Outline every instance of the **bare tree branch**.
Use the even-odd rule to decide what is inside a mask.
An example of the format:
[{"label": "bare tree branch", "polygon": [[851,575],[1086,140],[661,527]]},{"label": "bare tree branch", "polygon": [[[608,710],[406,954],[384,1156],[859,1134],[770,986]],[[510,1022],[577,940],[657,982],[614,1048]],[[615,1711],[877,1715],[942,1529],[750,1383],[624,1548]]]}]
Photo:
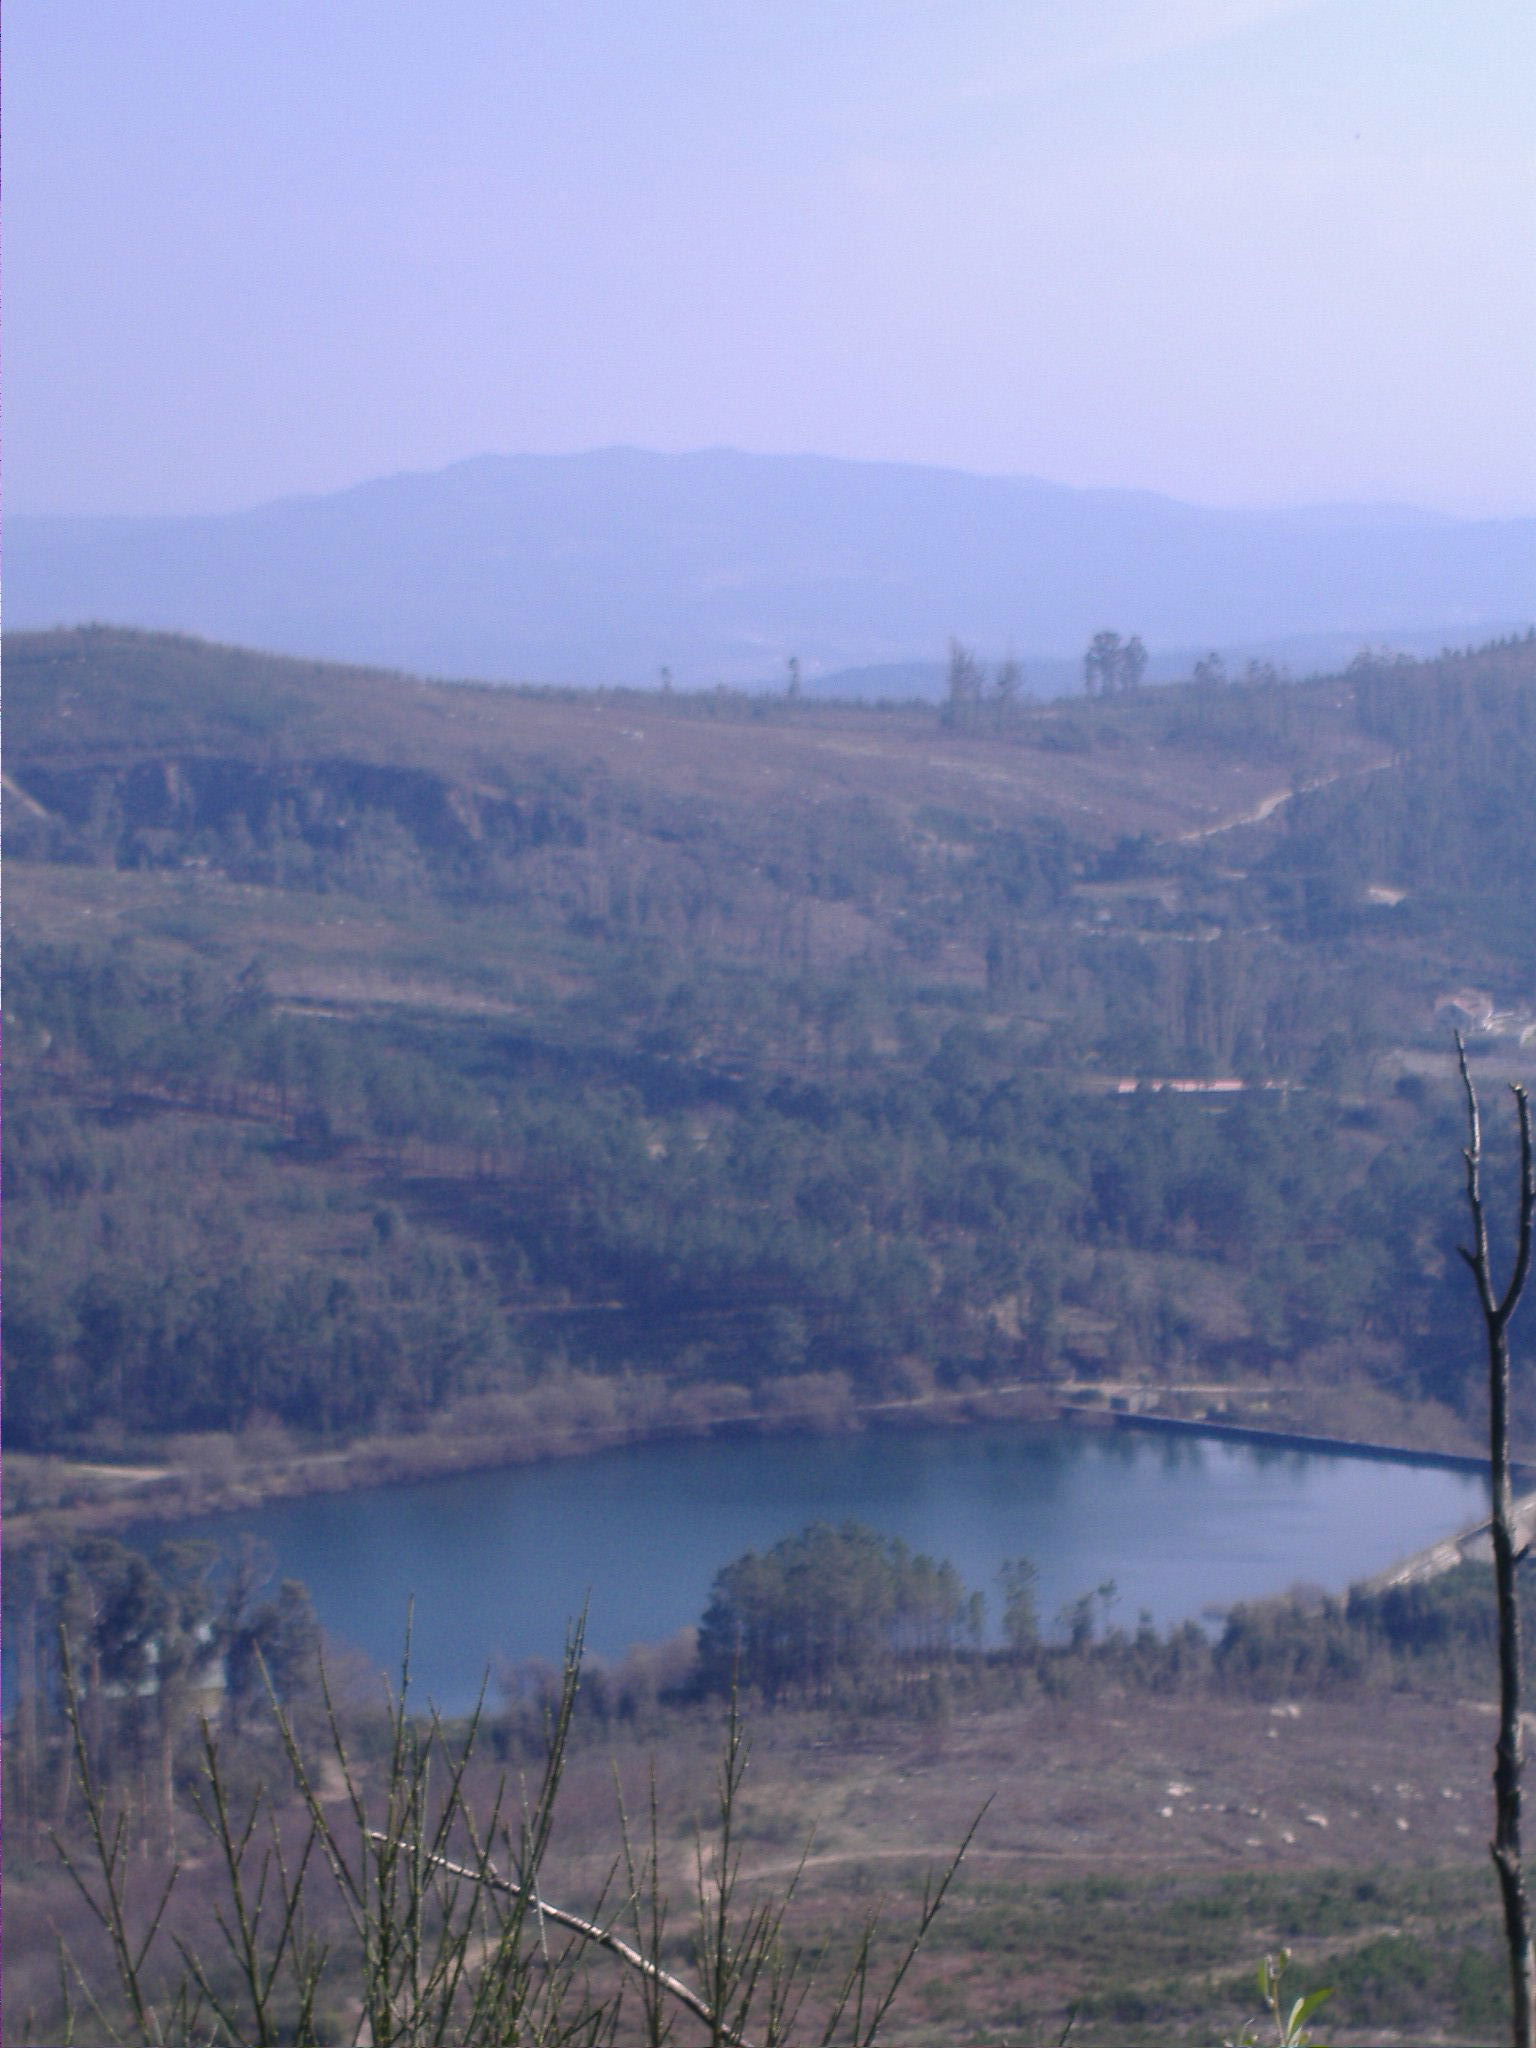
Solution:
[{"label": "bare tree branch", "polygon": [[[698,1993],[611,1931],[559,1907],[495,1872],[461,1865],[435,1852],[423,1851],[425,1860],[446,1874],[476,1885],[482,1885],[508,1896],[527,1899],[538,1915],[600,1946],[677,2000],[719,2035],[728,2048],[751,2048],[746,2038],[725,2026]],[[367,1830],[370,1839],[382,1843],[386,1838],[376,1830]]]}]

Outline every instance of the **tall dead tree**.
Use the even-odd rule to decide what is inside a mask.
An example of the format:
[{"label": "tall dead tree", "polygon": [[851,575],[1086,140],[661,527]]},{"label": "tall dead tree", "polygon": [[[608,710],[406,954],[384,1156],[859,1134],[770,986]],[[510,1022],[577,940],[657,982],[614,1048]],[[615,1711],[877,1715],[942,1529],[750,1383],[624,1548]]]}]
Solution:
[{"label": "tall dead tree", "polygon": [[1482,1183],[1482,1127],[1477,1095],[1468,1070],[1464,1043],[1458,1034],[1457,1049],[1468,1114],[1469,1141],[1465,1151],[1467,1198],[1474,1242],[1460,1250],[1474,1278],[1486,1332],[1489,1374],[1489,1434],[1492,1499],[1491,1530],[1497,1603],[1500,1699],[1494,1779],[1495,1831],[1491,1851],[1501,1890],[1512,1995],[1514,2048],[1536,2048],[1536,1961],[1521,1842],[1523,1748],[1521,1712],[1521,1634],[1516,1568],[1525,1550],[1515,1525],[1510,1446],[1510,1350],[1508,1328],[1530,1271],[1536,1198],[1531,1109],[1527,1089],[1513,1085],[1519,1130],[1520,1176],[1514,1266],[1502,1294],[1495,1285]]}]

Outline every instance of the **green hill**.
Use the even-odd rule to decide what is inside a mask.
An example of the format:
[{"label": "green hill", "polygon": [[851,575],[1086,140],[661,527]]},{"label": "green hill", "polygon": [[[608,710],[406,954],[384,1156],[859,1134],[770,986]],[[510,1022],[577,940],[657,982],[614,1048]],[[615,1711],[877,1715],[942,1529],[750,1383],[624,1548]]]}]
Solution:
[{"label": "green hill", "polygon": [[1533,1064],[1520,1032],[1535,1019],[1536,639],[1286,686],[1184,685],[1042,706],[862,706],[759,698],[456,687],[100,628],[8,639],[9,1435],[22,1448],[112,1448],[153,1434],[241,1430],[273,1420],[306,1441],[544,1412],[702,1423],[746,1406],[822,1413],[941,1390],[1102,1378],[1241,1383],[1346,1427],[1389,1398],[1465,1402],[1464,1304],[1447,1269],[1457,1140],[1446,1062],[1453,1021],[1491,1073]]}]

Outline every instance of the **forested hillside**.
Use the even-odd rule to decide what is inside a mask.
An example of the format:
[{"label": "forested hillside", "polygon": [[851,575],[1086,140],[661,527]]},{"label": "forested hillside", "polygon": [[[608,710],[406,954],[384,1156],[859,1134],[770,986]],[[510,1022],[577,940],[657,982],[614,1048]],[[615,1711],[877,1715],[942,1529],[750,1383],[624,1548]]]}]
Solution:
[{"label": "forested hillside", "polygon": [[1446,1055],[1459,1025],[1488,1077],[1530,1070],[1536,1013],[1536,637],[1419,664],[1361,659],[1345,675],[1303,683],[1192,684],[1056,704],[878,708],[735,696],[488,690],[299,664],[181,640],[95,629],[8,640],[8,1428],[21,1448],[118,1450],[155,1434],[280,1428],[311,1444],[455,1417],[474,1430],[517,1419],[532,1396],[600,1421],[611,1406],[695,1426],[745,1410],[840,1416],[935,1389],[1110,1380],[1298,1389],[1342,1427],[1380,1395],[1468,1409],[1472,1383],[1461,1276],[1451,1269],[1459,1132]]}]

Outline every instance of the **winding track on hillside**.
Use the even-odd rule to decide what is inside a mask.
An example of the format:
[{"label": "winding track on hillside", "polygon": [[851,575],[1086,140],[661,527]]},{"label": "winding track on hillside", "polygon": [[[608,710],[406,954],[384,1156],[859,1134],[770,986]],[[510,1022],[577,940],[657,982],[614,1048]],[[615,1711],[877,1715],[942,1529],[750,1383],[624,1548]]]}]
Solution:
[{"label": "winding track on hillside", "polygon": [[1312,793],[1347,779],[1378,773],[1399,763],[1402,757],[1394,753],[1379,760],[1339,770],[1299,786],[1288,787],[1265,796],[1254,808],[1208,826],[1182,832],[1176,835],[1177,843],[1195,843],[1240,827],[1266,822],[1281,806],[1299,796]]}]

